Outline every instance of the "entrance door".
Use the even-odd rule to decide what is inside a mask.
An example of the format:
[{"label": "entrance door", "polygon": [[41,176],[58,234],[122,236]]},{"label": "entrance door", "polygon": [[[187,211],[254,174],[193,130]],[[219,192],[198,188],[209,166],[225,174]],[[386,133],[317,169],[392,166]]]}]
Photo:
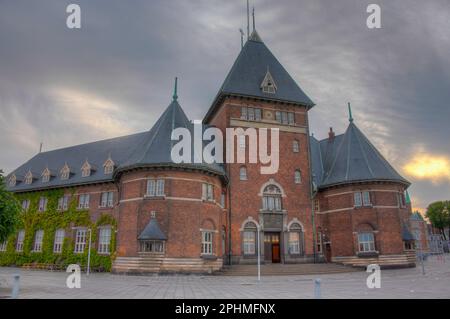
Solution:
[{"label": "entrance door", "polygon": [[264,236],[264,259],[266,262],[279,263],[280,263],[280,234],[278,233],[265,233]]}]

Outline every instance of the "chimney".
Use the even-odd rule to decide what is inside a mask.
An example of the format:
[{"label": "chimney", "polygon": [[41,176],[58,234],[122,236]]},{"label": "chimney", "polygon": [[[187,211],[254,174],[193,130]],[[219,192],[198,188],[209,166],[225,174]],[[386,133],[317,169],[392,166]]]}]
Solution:
[{"label": "chimney", "polygon": [[332,127],[330,127],[330,130],[328,134],[329,134],[329,140],[330,142],[334,140],[335,134]]}]

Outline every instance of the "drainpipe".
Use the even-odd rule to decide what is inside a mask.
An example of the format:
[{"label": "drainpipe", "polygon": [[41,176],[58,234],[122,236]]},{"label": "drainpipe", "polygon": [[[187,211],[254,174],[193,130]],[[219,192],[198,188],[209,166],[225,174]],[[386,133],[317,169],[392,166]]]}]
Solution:
[{"label": "drainpipe", "polygon": [[309,174],[310,194],[311,216],[312,221],[313,233],[313,253],[314,263],[316,263],[316,233],[315,220],[314,203],[314,199],[317,193],[317,192],[314,191],[313,182],[313,177],[311,161],[311,150],[310,141],[309,120],[309,115],[307,110],[306,114],[307,134],[308,156],[308,167],[310,175]]},{"label": "drainpipe", "polygon": [[[230,177],[228,181],[227,189],[228,203],[228,209],[227,213],[228,221],[228,229],[227,227],[228,235],[228,263],[230,267],[232,263],[232,257],[231,230],[231,176],[228,177]],[[231,175],[230,172],[230,165],[231,164],[227,163],[227,173]]]}]

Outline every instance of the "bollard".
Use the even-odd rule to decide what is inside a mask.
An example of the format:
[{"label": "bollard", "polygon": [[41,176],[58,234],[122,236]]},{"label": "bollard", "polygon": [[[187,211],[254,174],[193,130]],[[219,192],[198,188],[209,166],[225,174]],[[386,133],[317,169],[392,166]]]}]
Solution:
[{"label": "bollard", "polygon": [[19,293],[19,289],[20,275],[16,274],[14,275],[13,276],[14,279],[13,284],[11,296],[12,299],[16,299],[18,297]]},{"label": "bollard", "polygon": [[315,299],[321,299],[321,280],[322,279],[318,278],[317,279],[316,278],[314,282],[315,286],[314,289]]}]

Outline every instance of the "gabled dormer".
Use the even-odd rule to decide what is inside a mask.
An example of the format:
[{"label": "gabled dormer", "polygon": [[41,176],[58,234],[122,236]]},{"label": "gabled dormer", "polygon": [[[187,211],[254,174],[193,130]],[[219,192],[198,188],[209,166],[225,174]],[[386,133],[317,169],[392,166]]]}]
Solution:
[{"label": "gabled dormer", "polygon": [[32,184],[33,180],[33,174],[30,169],[26,174],[25,177],[25,184],[29,185]]},{"label": "gabled dormer", "polygon": [[103,165],[104,170],[104,174],[107,175],[112,174],[114,170],[115,164],[111,157],[110,155]]},{"label": "gabled dormer", "polygon": [[63,180],[68,180],[70,177],[71,172],[70,168],[66,162],[65,164],[60,171],[60,179]]},{"label": "gabled dormer", "polygon": [[11,187],[12,187],[16,186],[17,182],[17,178],[15,174],[12,174],[9,178],[8,182],[8,186]]},{"label": "gabled dormer", "polygon": [[42,181],[42,183],[46,183],[49,182],[52,176],[51,171],[47,166],[43,171],[41,175]]},{"label": "gabled dormer", "polygon": [[264,93],[275,94],[277,90],[277,87],[273,78],[269,70],[270,69],[268,69],[264,78],[261,84],[261,89]]},{"label": "gabled dormer", "polygon": [[87,159],[86,160],[82,166],[81,169],[82,177],[87,177],[91,176],[92,171],[92,167],[90,163],[89,163]]}]

